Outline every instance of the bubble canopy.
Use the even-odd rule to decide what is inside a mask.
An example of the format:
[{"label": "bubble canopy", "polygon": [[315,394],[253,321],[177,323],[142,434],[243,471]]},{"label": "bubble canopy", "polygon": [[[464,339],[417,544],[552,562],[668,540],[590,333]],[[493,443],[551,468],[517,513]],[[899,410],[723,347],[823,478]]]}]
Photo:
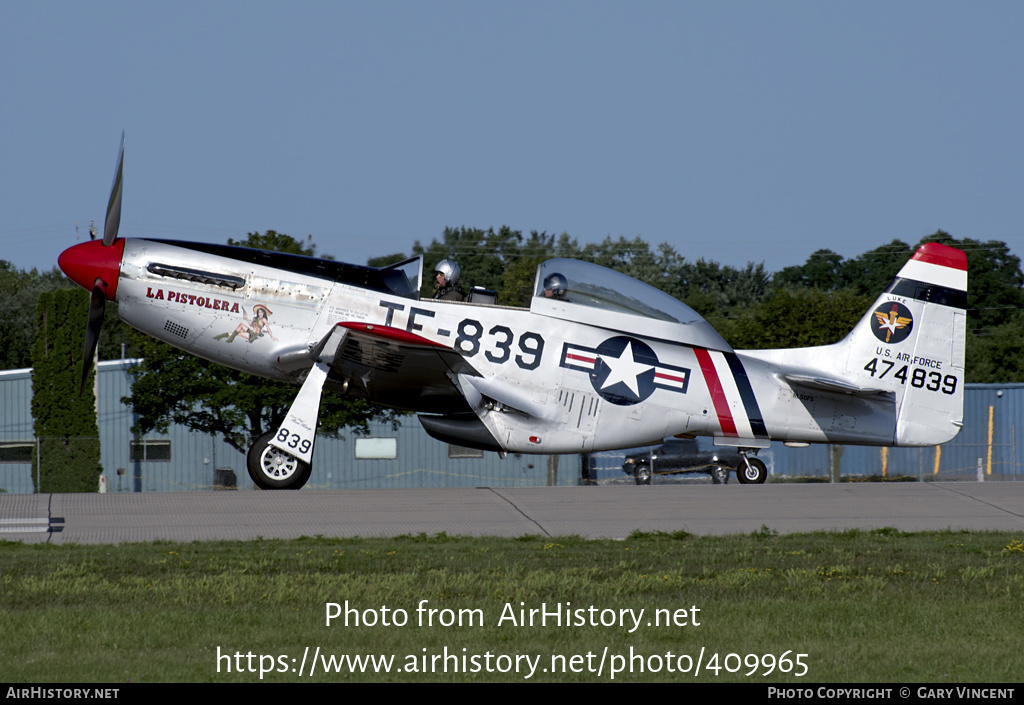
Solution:
[{"label": "bubble canopy", "polygon": [[696,311],[668,294],[622,273],[591,263],[570,259],[552,259],[538,265],[531,308],[534,313],[647,336],[719,350],[731,351],[731,347]]}]

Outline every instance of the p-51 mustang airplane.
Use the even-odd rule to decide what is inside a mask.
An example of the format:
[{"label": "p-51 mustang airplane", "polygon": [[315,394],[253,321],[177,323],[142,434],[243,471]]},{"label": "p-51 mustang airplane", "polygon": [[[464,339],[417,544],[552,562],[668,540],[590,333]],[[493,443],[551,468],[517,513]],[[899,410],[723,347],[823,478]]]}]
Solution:
[{"label": "p-51 mustang airplane", "polygon": [[832,345],[799,349],[736,351],[692,309],[665,293],[615,271],[580,261],[558,258],[539,264],[530,308],[501,306],[493,302],[421,300],[422,257],[379,268],[229,246],[148,239],[118,239],[123,162],[123,141],[102,239],[78,244],[61,253],[59,266],[91,295],[83,385],[95,349],[105,301],[117,302],[119,317],[133,327],[188,352],[232,368],[301,387],[282,426],[260,437],[248,452],[248,469],[255,484],[264,489],[299,489],[309,478],[322,389],[327,388],[391,407],[414,410],[430,435],[442,441],[503,453],[581,453],[653,444],[668,436],[711,435],[718,444],[738,447],[744,461],[735,469],[741,483],[763,483],[768,472],[755,453],[775,439],[793,445],[832,443],[890,446],[932,446],[952,439],[962,425],[967,267],[963,252],[934,242],[921,247],[847,337]]}]

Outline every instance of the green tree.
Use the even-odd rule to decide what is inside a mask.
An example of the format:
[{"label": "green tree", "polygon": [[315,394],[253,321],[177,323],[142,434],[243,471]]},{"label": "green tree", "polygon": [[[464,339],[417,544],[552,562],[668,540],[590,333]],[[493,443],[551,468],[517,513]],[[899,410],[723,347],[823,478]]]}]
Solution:
[{"label": "green tree", "polygon": [[[41,293],[76,286],[55,267],[50,272],[26,271],[17,269],[9,262],[0,259],[0,370],[24,368],[31,365],[32,350],[36,334],[36,308]],[[86,326],[84,319],[80,325]]]},{"label": "green tree", "polygon": [[620,272],[649,283],[661,273],[657,260],[648,243],[639,237],[629,240],[621,236],[617,240],[607,237],[601,243],[592,243],[584,246],[579,258]]},{"label": "green tree", "polygon": [[[552,257],[579,256],[579,246],[564,233],[556,244],[556,238],[544,232],[532,231],[527,237],[520,231],[503,226],[497,230],[463,227],[446,227],[440,240],[436,238],[426,245],[416,240],[411,255],[424,255],[424,279],[421,294],[425,298],[433,295],[435,284],[432,270],[441,259],[453,259],[458,263],[462,272],[459,284],[467,292],[473,285],[497,291],[499,303],[516,306],[529,306],[536,266],[541,262]],[[387,256],[370,258],[369,266],[384,266],[408,258],[400,253]]]},{"label": "green tree", "polygon": [[858,294],[875,297],[883,291],[920,246],[930,242],[938,242],[964,251],[967,257],[969,278],[968,295],[968,325],[971,330],[980,332],[996,328],[1024,306],[1024,275],[1021,271],[1019,258],[1011,253],[1005,242],[992,240],[983,242],[969,238],[958,239],[940,230],[920,240],[914,247],[898,240],[870,250],[849,261],[828,250],[820,250],[811,255],[803,265],[785,268],[773,277],[773,283],[779,287],[795,286],[814,287],[828,292],[851,287]]},{"label": "green tree", "polygon": [[373,257],[368,260],[367,265],[371,267],[384,267],[409,259],[408,257],[401,253],[390,254],[377,257]]},{"label": "green tree", "polygon": [[[31,367],[32,350],[36,336],[36,310],[41,293],[64,289],[73,289],[78,287],[56,267],[48,271],[39,272],[35,269],[28,271],[16,269],[10,262],[0,260],[0,370]],[[100,359],[113,359],[121,356],[122,344],[126,344],[125,351],[129,356],[135,353],[128,345],[127,326],[117,319],[115,303],[108,302],[98,347]],[[70,324],[86,328],[86,318]]]},{"label": "green tree", "polygon": [[843,260],[842,256],[827,249],[820,249],[811,254],[803,265],[792,266],[784,268],[773,276],[773,282],[780,287],[804,287],[815,288],[827,291],[844,287],[844,274],[842,268]]},{"label": "green tree", "polygon": [[1020,342],[1024,327],[1022,312],[1024,306],[1024,281],[1019,258],[1011,253],[1005,242],[996,240],[982,241],[969,238],[958,239],[940,230],[921,242],[935,241],[963,250],[967,256],[968,271],[967,322],[968,328],[966,377],[968,382],[989,382],[994,383],[1024,381],[1024,351]]},{"label": "green tree", "polygon": [[680,267],[683,278],[681,299],[718,326],[733,310],[752,306],[765,300],[771,290],[770,276],[764,269],[763,264],[748,263],[743,270],[700,259],[695,264],[685,263]]},{"label": "green tree", "polygon": [[849,261],[828,250],[817,251],[802,265],[783,269],[773,277],[773,284],[780,287],[812,286],[824,291],[839,291],[846,288],[873,299],[883,291],[918,247],[930,242],[936,242],[960,249],[966,253],[968,268],[967,320],[968,325],[966,378],[971,382],[1008,382],[1022,380],[1022,351],[1018,341],[1022,332],[1020,314],[1024,306],[1024,281],[1019,258],[1010,252],[1006,242],[994,240],[983,241],[966,238],[958,239],[940,229],[912,246],[898,240],[868,251]]},{"label": "green tree", "polygon": [[[220,434],[230,446],[242,453],[262,434],[279,426],[298,392],[296,387],[242,373],[193,356],[147,336],[136,333],[136,342],[140,346],[143,360],[134,370],[131,394],[122,401],[132,406],[138,416],[138,422],[132,431],[144,434],[152,431],[165,432],[171,424],[178,424],[197,432]],[[376,407],[360,399],[350,399],[325,391],[320,410],[320,432],[334,435],[347,426],[365,430],[371,419],[397,419],[397,413]],[[247,239],[229,243],[266,249],[270,246],[287,253],[313,256],[315,248],[309,240],[305,245],[284,234],[268,231],[264,234],[251,233]]]},{"label": "green tree", "polygon": [[534,292],[535,276],[538,265],[549,258],[545,256],[523,256],[513,261],[505,272],[501,287],[498,291],[498,303],[512,306],[529,307]]},{"label": "green tree", "polygon": [[734,307],[751,305],[763,300],[770,289],[770,278],[762,264],[748,263],[744,269],[738,269],[701,258],[693,262],[688,261],[667,243],[662,243],[653,251],[648,243],[638,237],[631,240],[621,237],[617,241],[607,237],[603,242],[585,246],[579,254],[579,258],[622,272],[682,300],[701,314],[708,317],[723,317]]},{"label": "green tree", "polygon": [[1024,307],[1024,278],[1019,257],[1013,255],[1004,241],[980,241],[969,238],[957,239],[940,230],[930,237],[922,239],[921,243],[935,241],[963,250],[967,256],[968,270],[968,327],[977,334],[987,335],[1005,323]]},{"label": "green tree", "polygon": [[[256,249],[308,256],[312,257],[316,256],[316,246],[312,240],[312,236],[307,236],[305,243],[285,234],[272,230],[268,230],[264,233],[254,232],[249,233],[245,239],[237,241],[231,238],[228,239],[228,245],[246,247]],[[323,259],[334,260],[332,255],[319,255]]]},{"label": "green tree", "polygon": [[[516,306],[528,306],[533,292],[535,271],[538,264],[547,259],[565,257],[588,261],[624,273],[685,301],[704,315],[723,317],[731,307],[751,305],[764,299],[770,289],[770,277],[761,264],[750,263],[742,270],[701,259],[690,263],[666,242],[653,248],[641,238],[607,237],[603,241],[582,246],[565,232],[557,236],[532,230],[528,237],[503,225],[500,229],[446,228],[440,240],[435,239],[425,246],[417,241],[413,249],[414,254],[425,254],[424,298],[433,294],[432,269],[440,259],[451,258],[460,263],[463,288],[477,285],[499,291],[499,303]],[[383,266],[405,258],[402,254],[370,259],[371,266]]]},{"label": "green tree", "polygon": [[847,335],[866,312],[873,301],[873,297],[862,296],[849,289],[831,292],[811,288],[779,289],[761,304],[733,313],[731,325],[725,338],[735,347],[741,349],[771,349],[825,345],[837,342]]},{"label": "green tree", "polygon": [[33,380],[32,408],[35,434],[38,440],[38,452],[34,453],[34,467],[33,478],[38,492],[97,492],[100,472],[100,446],[92,381],[95,371],[91,373],[83,393],[81,389],[82,353],[84,346],[85,322],[88,316],[89,295],[80,289],[60,289],[40,294],[37,315],[37,334],[32,354]]},{"label": "green tree", "polygon": [[988,331],[986,335],[969,335],[967,341],[967,362],[966,367],[967,381],[983,383],[1001,383],[1024,382],[1024,311],[1018,311],[1004,324]]},{"label": "green tree", "polygon": [[848,288],[861,295],[877,296],[887,287],[916,249],[901,241],[895,239],[888,244],[872,249],[850,260],[844,260],[842,256],[827,249],[819,250],[810,255],[804,265],[785,267],[773,276],[773,284],[778,287],[811,287],[826,291],[837,291]]},{"label": "green tree", "polygon": [[894,239],[888,244],[872,249],[845,263],[843,267],[842,280],[838,286],[834,286],[833,290],[846,287],[851,288],[859,294],[869,296],[873,299],[883,292],[898,274],[900,270],[911,257],[917,249],[900,240]]},{"label": "green tree", "polygon": [[545,260],[558,257],[578,256],[578,245],[564,233],[557,239],[545,232],[531,231],[529,237],[524,240],[516,254],[507,258],[507,265],[503,275],[497,302],[507,305],[529,307],[534,291],[536,268]]},{"label": "green tree", "polygon": [[413,247],[413,255],[424,254],[424,280],[421,295],[425,297],[432,296],[435,285],[433,269],[440,260],[447,258],[457,261],[462,272],[459,284],[467,292],[471,286],[479,286],[489,289],[497,290],[501,288],[506,269],[520,254],[523,242],[522,233],[503,226],[497,232],[492,228],[486,230],[462,227],[456,228],[446,227],[440,240],[434,239],[426,247],[417,240]]}]

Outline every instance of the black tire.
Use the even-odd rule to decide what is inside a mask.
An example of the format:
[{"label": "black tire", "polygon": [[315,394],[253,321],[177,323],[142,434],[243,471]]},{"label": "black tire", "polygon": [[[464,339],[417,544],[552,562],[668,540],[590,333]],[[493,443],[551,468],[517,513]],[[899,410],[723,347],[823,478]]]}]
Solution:
[{"label": "black tire", "polygon": [[748,458],[749,468],[746,463],[740,463],[736,470],[737,478],[741,484],[764,484],[768,476],[766,465],[760,460],[756,458]]},{"label": "black tire", "polygon": [[268,432],[260,437],[250,448],[247,455],[247,467],[250,477],[258,488],[265,490],[298,490],[305,485],[311,475],[311,466],[292,456],[270,445],[269,441],[274,437],[274,432]]},{"label": "black tire", "polygon": [[711,477],[713,484],[724,484],[728,483],[729,477],[729,468],[722,466],[715,466],[709,473]]},{"label": "black tire", "polygon": [[635,472],[635,480],[637,485],[651,485],[652,481],[652,474],[650,466],[645,463],[637,466]]}]

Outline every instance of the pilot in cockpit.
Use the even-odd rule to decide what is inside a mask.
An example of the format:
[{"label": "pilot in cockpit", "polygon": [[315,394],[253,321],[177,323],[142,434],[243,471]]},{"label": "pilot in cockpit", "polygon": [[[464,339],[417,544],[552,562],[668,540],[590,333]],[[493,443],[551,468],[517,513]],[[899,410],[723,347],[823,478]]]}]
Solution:
[{"label": "pilot in cockpit", "polygon": [[543,290],[545,298],[551,298],[561,300],[567,300],[568,286],[568,280],[561,274],[556,272],[549,275],[544,279],[543,286]]},{"label": "pilot in cockpit", "polygon": [[442,259],[435,267],[435,271],[437,284],[432,298],[442,300],[465,301],[465,294],[461,288],[457,286],[461,271],[459,266],[454,260]]}]

